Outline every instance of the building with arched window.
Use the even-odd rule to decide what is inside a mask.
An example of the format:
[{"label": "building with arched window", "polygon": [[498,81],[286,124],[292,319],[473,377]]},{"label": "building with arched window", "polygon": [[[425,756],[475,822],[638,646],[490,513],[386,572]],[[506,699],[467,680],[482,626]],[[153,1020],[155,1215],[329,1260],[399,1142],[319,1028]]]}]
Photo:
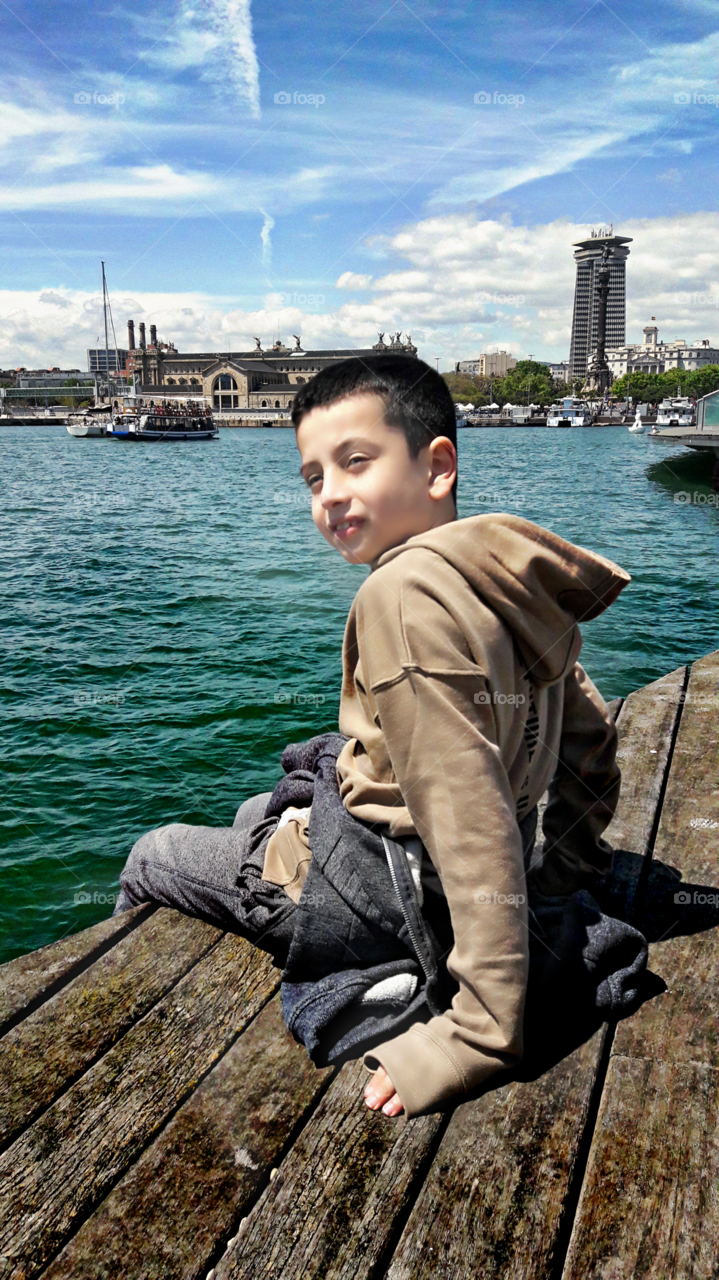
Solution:
[{"label": "building with arched window", "polygon": [[416,356],[417,350],[408,334],[405,343],[400,342],[401,333],[393,334],[390,343],[384,343],[384,333],[373,347],[356,349],[304,350],[297,334],[294,348],[286,347],[279,338],[267,349],[262,348],[259,338],[253,351],[217,353],[179,353],[172,344],[158,342],[154,324],[150,329],[151,343],[145,344],[145,324],[140,324],[140,346],[135,348],[134,323],[128,322],[130,346],[126,368],[137,377],[140,392],[156,394],[161,387],[163,398],[200,396],[218,412],[252,408],[290,409],[298,387],[328,365],[355,356],[398,353]]}]

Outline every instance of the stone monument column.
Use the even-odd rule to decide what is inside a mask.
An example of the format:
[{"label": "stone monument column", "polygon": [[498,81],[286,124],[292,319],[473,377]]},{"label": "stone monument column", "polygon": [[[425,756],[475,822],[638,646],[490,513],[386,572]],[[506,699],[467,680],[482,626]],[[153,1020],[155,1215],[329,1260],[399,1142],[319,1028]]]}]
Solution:
[{"label": "stone monument column", "polygon": [[605,246],[596,274],[596,292],[598,299],[597,332],[597,346],[588,371],[587,385],[603,394],[609,389],[611,377],[605,353],[606,337],[607,306],[610,286],[609,248]]}]

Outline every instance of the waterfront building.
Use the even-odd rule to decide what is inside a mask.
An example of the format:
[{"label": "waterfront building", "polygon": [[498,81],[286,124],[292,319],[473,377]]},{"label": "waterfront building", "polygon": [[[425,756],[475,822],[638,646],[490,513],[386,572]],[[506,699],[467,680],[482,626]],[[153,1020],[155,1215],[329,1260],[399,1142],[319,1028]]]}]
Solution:
[{"label": "waterfront building", "polygon": [[460,361],[455,364],[455,372],[494,378],[505,376],[508,371],[516,367],[517,361],[513,356],[504,350],[483,353],[474,359]]},{"label": "waterfront building", "polygon": [[547,368],[553,379],[558,382],[569,383],[569,360],[557,362],[545,361],[536,361],[540,364]]},{"label": "waterfront building", "polygon": [[597,289],[597,276],[605,248],[608,250],[609,282],[606,317],[606,349],[623,347],[626,336],[626,300],[625,271],[631,238],[615,235],[610,227],[593,231],[588,239],[575,243],[576,278],[569,366],[570,379],[584,379],[588,371],[591,354],[596,350],[599,309],[599,295]]},{"label": "waterfront building", "polygon": [[87,383],[92,386],[92,379],[78,369],[61,370],[57,368],[49,370],[23,370],[18,372],[15,381],[17,387],[23,389],[56,389],[70,382],[74,385]]},{"label": "waterfront building", "polygon": [[625,345],[606,350],[606,357],[613,380],[634,372],[657,374],[676,369],[694,370],[709,364],[719,364],[719,349],[706,338],[692,342],[679,338],[664,343],[658,340],[658,327],[653,323],[644,327],[644,340],[642,344]]},{"label": "waterfront building", "polygon": [[146,342],[145,323],[139,324],[139,346],[135,346],[134,323],[128,321],[127,373],[136,379],[143,394],[161,393],[162,398],[181,397],[202,397],[218,411],[254,408],[290,409],[298,387],[328,365],[351,357],[384,354],[418,355],[410,334],[403,343],[401,330],[391,335],[388,343],[384,341],[385,334],[380,332],[378,342],[369,348],[304,350],[299,335],[293,335],[296,345],[288,347],[278,338],[270,347],[263,347],[258,336],[254,351],[180,353],[173,343],[158,342],[155,325],[150,325],[150,343]]},{"label": "waterfront building", "polygon": [[128,353],[127,349],[123,349],[112,347],[106,352],[104,348],[87,349],[87,366],[88,372],[95,376],[99,375],[106,376],[108,369],[111,374],[121,373],[125,370]]}]

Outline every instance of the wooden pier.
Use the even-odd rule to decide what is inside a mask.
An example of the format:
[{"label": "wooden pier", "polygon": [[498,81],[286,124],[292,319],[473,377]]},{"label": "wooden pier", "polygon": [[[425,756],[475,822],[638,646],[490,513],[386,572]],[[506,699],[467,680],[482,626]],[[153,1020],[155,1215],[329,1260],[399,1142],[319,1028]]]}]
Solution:
[{"label": "wooden pier", "polygon": [[616,891],[648,938],[656,991],[629,1019],[585,1030],[571,1025],[530,1045],[518,1076],[439,1114],[392,1121],[366,1108],[361,1097],[367,1075],[359,1063],[317,1071],[283,1027],[278,1000],[279,973],[264,954],[237,937],[165,909],[141,908],[0,967],[0,1131],[0,1276],[19,1280],[163,1280],[199,1278],[297,1280],[617,1280],[713,1278],[719,1274],[719,664],[718,651],[635,692],[617,709],[623,782],[619,809],[608,834],[616,850]]}]

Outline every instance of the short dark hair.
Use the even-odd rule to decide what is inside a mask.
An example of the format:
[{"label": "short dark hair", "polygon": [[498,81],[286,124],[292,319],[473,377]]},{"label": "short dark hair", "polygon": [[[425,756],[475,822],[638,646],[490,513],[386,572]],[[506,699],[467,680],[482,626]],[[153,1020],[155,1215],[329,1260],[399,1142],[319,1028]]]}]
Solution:
[{"label": "short dark hair", "polygon": [[[400,429],[405,436],[410,456],[414,458],[437,437],[447,437],[456,446],[457,440],[455,407],[447,384],[437,371],[416,357],[400,355],[378,355],[366,357],[352,357],[323,369],[298,391],[292,406],[292,421],[296,430],[306,415],[317,407],[326,407],[346,398],[363,394],[376,394],[385,402],[384,421],[388,426]],[[456,500],[456,480],[452,493]]]}]

